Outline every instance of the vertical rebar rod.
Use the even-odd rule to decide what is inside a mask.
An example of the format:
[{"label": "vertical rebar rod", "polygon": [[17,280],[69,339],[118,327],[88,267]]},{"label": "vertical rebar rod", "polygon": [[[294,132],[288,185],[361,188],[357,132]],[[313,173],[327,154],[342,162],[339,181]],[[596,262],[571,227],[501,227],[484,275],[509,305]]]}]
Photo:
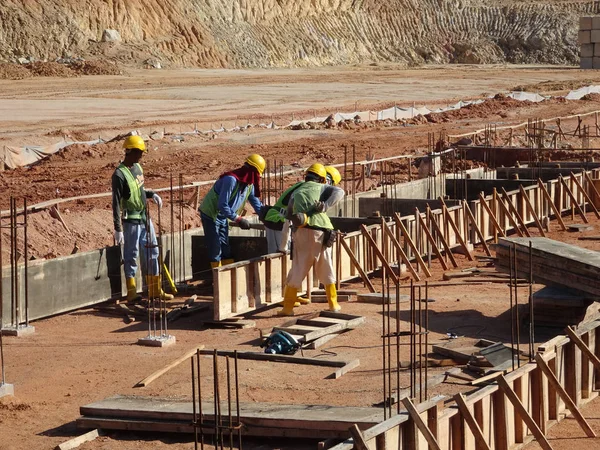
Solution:
[{"label": "vertical rebar rod", "polygon": [[[158,219],[157,242],[159,253],[158,266],[159,264],[158,273],[159,277],[163,270],[162,264],[163,258],[161,241],[162,243],[161,220],[161,213],[159,207],[157,213]],[[163,333],[163,301],[159,291],[158,296],[159,310],[160,336],[165,336],[167,332]],[[161,282],[160,289],[162,290],[164,286],[164,276],[160,278]],[[166,325],[166,299],[165,302],[165,327]],[[157,295],[156,291],[154,294]]]},{"label": "vertical rebar rod", "polygon": [[201,374],[201,356],[200,349],[197,349],[196,355],[197,369],[198,396],[198,408],[200,431],[200,438],[201,450],[204,450],[204,435],[203,424],[204,420],[203,415],[202,399]]},{"label": "vertical rebar rod", "polygon": [[513,254],[514,258],[515,284],[515,292],[514,296],[515,306],[515,333],[516,337],[517,359],[518,367],[520,367],[520,358],[518,357],[520,350],[520,325],[519,314],[518,291],[518,274],[517,251],[516,244],[513,244],[514,248]]},{"label": "vertical rebar rod", "polygon": [[401,401],[400,400],[400,367],[401,365],[400,344],[400,287],[399,282],[396,286],[395,296],[396,312],[396,387],[397,397],[396,401],[397,407],[397,414],[401,413],[400,412]]},{"label": "vertical rebar rod", "polygon": [[242,450],[242,436],[240,414],[239,390],[238,371],[238,358],[237,349],[234,352],[234,370],[235,382],[236,404],[236,413],[237,419],[236,424],[238,436],[238,450]]},{"label": "vertical rebar rod", "polygon": [[[389,401],[387,389],[386,366],[387,368],[386,355],[386,330],[385,309],[386,311],[385,302],[385,290],[382,285],[382,291],[381,297],[382,305],[382,364],[383,385],[384,415],[384,420],[388,419],[387,414],[387,404]],[[382,283],[383,285],[383,276],[382,278]],[[391,392],[390,395],[391,398]]]},{"label": "vertical rebar rod", "polygon": [[[184,282],[186,278],[185,251],[185,230],[184,205],[183,182],[183,176],[180,172],[180,229],[181,231],[180,242],[181,278],[179,278],[179,282]],[[173,280],[175,284],[178,280]]]},{"label": "vertical rebar rod", "polygon": [[191,366],[192,396],[193,417],[194,437],[194,449],[197,450],[198,448],[198,424],[196,410],[196,377],[194,363],[194,359],[193,355],[190,359]]},{"label": "vertical rebar rod", "polygon": [[[2,217],[0,213],[0,308],[2,308],[3,302],[3,269],[2,254],[3,256],[2,249],[2,242],[3,238],[2,229]],[[0,336],[2,333],[2,320],[0,320]]]},{"label": "vertical rebar rod", "polygon": [[392,384],[391,369],[392,365],[391,348],[391,302],[389,301],[390,297],[390,274],[388,273],[386,277],[386,297],[385,302],[387,305],[387,354],[388,366],[387,373],[388,381],[387,379],[390,396],[390,401],[388,405],[389,409],[388,413],[390,418],[392,414]]},{"label": "vertical rebar rod", "polygon": [[3,348],[3,337],[1,327],[1,322],[0,325],[0,368],[2,375],[1,383],[0,385],[4,385],[6,381],[5,378],[5,364]]},{"label": "vertical rebar rod", "polygon": [[230,450],[233,449],[233,436],[232,423],[233,425],[232,416],[232,410],[231,387],[230,359],[229,356],[226,356],[226,361],[227,389],[228,411],[228,426],[229,442],[229,446]]},{"label": "vertical rebar rod", "polygon": [[356,174],[356,146],[357,145],[353,144],[352,151],[353,162],[352,171],[352,214],[355,218],[357,214],[356,209],[356,184],[355,180]]},{"label": "vertical rebar rod", "polygon": [[532,243],[530,239],[529,244],[529,304],[530,322],[529,326],[530,334],[530,352],[529,350],[530,357],[530,361],[532,361],[534,356],[535,336],[535,330],[533,296],[533,282],[532,251]]},{"label": "vertical rebar rod", "polygon": [[15,307],[15,325],[18,329],[20,322],[20,309],[19,286],[19,279],[18,256],[18,232],[17,215],[16,198],[12,197],[12,202],[13,226],[14,230],[13,233],[14,237],[13,248],[14,274]]},{"label": "vertical rebar rod", "polygon": [[[27,204],[27,200],[25,197],[23,200],[24,209],[23,214],[23,228],[24,250],[24,282],[25,324],[28,328],[29,325],[29,303],[28,296],[29,292],[28,279],[28,223]],[[1,277],[1,269],[0,271],[0,279]],[[1,261],[0,264],[1,267]]]},{"label": "vertical rebar rod", "polygon": [[410,335],[409,333],[410,341],[410,357],[409,361],[410,371],[410,386],[411,398],[415,398],[414,383],[415,385],[414,372],[414,334],[414,301],[415,289],[414,284],[412,279],[411,282],[410,307]]},{"label": "vertical rebar rod", "polygon": [[428,292],[428,281],[425,281],[425,365],[424,369],[425,373],[425,391],[424,398],[427,399],[428,397],[428,357],[429,349],[428,345],[429,345],[428,341],[429,329],[429,310],[428,305],[429,301]]},{"label": "vertical rebar rod", "polygon": [[173,178],[173,174],[171,170],[170,177],[170,229],[171,233],[170,238],[170,259],[169,264],[171,271],[172,278],[176,279],[176,273],[175,248],[175,238],[174,215],[174,199]]},{"label": "vertical rebar rod", "polygon": [[213,354],[213,383],[214,417],[214,445],[216,449],[219,443],[220,421],[220,407],[218,373],[218,356],[216,348]]},{"label": "vertical rebar rod", "polygon": [[513,319],[514,315],[513,310],[513,247],[509,245],[509,288],[510,310],[510,314],[511,336],[511,347],[512,369],[515,370],[514,357],[514,349],[515,337],[514,332],[515,332]]},{"label": "vertical rebar rod", "polygon": [[[344,176],[343,174],[344,182],[344,192],[348,193],[347,184],[347,177],[348,179],[347,170],[347,157],[348,149],[346,144],[344,144]],[[347,212],[347,201],[344,201],[344,217],[348,217]]]},{"label": "vertical rebar rod", "polygon": [[418,340],[419,352],[418,356],[419,366],[419,399],[421,403],[423,400],[423,375],[422,364],[423,366],[422,357],[423,352],[422,349],[423,340],[422,337],[422,317],[423,313],[422,302],[422,289],[419,285],[418,294],[419,303],[418,308]]}]

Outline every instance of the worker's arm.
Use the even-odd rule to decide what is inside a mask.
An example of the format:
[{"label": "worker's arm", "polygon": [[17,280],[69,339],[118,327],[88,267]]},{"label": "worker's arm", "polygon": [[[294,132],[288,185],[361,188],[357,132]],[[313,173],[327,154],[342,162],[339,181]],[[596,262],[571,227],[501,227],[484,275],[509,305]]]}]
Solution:
[{"label": "worker's arm", "polygon": [[112,203],[113,215],[114,231],[122,231],[121,216],[121,201],[123,197],[125,181],[119,170],[116,170],[112,177]]},{"label": "worker's arm", "polygon": [[287,207],[286,218],[288,219],[292,217],[293,213],[294,200],[294,196],[292,192],[292,195],[289,200]]},{"label": "worker's arm", "polygon": [[[220,191],[219,194],[217,207],[218,207],[219,214],[234,222],[238,220],[239,217],[235,211],[233,211],[229,203],[231,197],[236,186],[237,181],[234,177],[230,176],[225,176],[220,179],[216,182],[219,184]],[[241,194],[238,189],[237,195]]]},{"label": "worker's arm", "polygon": [[248,198],[248,200],[251,205],[256,213],[260,215],[260,212],[263,205],[259,198],[254,195],[254,186],[250,186],[251,192]]},{"label": "worker's arm", "polygon": [[324,212],[325,212],[334,206],[343,199],[344,195],[344,190],[336,186],[324,185],[321,191],[320,201],[324,202]]}]

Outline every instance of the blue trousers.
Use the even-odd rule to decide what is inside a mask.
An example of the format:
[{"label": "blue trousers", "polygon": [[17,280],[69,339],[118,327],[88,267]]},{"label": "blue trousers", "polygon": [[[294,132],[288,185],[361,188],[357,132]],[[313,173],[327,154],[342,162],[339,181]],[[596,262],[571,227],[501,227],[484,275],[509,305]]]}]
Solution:
[{"label": "blue trousers", "polygon": [[[147,271],[148,275],[159,275],[159,250],[157,246],[157,241],[154,228],[150,220],[149,227],[149,237],[144,224],[136,224],[127,222],[123,222],[124,243],[123,254],[125,278],[134,278],[138,269],[137,261],[141,247],[142,261],[142,268],[148,264]],[[147,248],[148,242],[151,248]]]},{"label": "blue trousers", "polygon": [[231,258],[231,251],[229,243],[229,225],[227,219],[222,219],[218,218],[214,220],[202,213],[200,213],[204,231],[206,244],[208,248],[208,256],[210,262],[217,262],[222,260]]}]

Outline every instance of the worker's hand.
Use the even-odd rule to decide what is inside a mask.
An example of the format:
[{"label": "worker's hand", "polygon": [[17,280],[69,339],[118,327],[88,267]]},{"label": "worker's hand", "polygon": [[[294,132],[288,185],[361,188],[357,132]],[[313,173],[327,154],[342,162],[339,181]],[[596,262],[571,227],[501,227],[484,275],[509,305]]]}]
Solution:
[{"label": "worker's hand", "polygon": [[270,206],[264,205],[260,208],[259,214],[258,212],[258,217],[261,222],[264,222],[267,214],[270,208]]},{"label": "worker's hand", "polygon": [[250,223],[247,219],[243,218],[241,218],[236,222],[238,223],[240,228],[244,230],[248,230],[251,228]]},{"label": "worker's hand", "polygon": [[114,238],[116,245],[120,245],[124,244],[124,235],[122,231],[115,231],[114,234]]},{"label": "worker's hand", "polygon": [[162,208],[162,201],[161,197],[157,194],[155,194],[152,196],[152,200],[157,204],[159,208]]},{"label": "worker's hand", "polygon": [[297,228],[301,227],[306,225],[308,221],[308,217],[303,213],[297,213],[292,215],[291,221],[293,226]]},{"label": "worker's hand", "polygon": [[318,213],[323,213],[325,210],[325,203],[322,201],[316,201],[314,205],[312,210],[315,214]]}]

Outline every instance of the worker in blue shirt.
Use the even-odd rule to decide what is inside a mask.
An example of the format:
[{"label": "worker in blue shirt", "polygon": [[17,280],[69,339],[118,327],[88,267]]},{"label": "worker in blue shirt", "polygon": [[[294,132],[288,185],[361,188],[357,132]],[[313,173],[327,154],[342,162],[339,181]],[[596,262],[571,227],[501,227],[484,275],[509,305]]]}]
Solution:
[{"label": "worker in blue shirt", "polygon": [[253,153],[245,160],[245,164],[239,168],[222,174],[204,198],[199,209],[209,253],[209,260],[212,268],[232,263],[231,252],[229,244],[229,221],[238,224],[240,228],[245,230],[250,229],[250,222],[241,215],[247,201],[251,204],[256,213],[260,215],[262,206],[260,199],[260,179],[266,167],[266,163],[262,156]]}]

